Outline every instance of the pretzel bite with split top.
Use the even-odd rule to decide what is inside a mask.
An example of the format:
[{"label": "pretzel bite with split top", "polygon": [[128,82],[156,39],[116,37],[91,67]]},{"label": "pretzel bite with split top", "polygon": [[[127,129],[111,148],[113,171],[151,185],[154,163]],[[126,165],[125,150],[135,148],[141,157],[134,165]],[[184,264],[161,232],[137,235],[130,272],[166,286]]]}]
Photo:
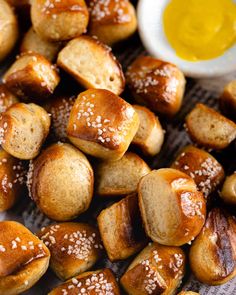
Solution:
[{"label": "pretzel bite with split top", "polygon": [[131,152],[126,152],[122,158],[116,161],[102,161],[97,164],[95,170],[96,178],[96,191],[98,195],[107,197],[125,195],[133,193],[137,191],[138,184],[141,178],[150,172],[151,170],[147,164],[137,155]]},{"label": "pretzel bite with split top", "polygon": [[110,294],[115,295],[120,295],[119,287],[113,274],[110,269],[101,269],[101,270],[86,272],[80,275],[69,280],[65,283],[57,287],[51,291],[48,295],[58,295],[65,294],[70,295],[81,294],[92,295],[97,294],[102,295],[106,295]]},{"label": "pretzel bite with split top", "polygon": [[176,290],[179,286],[184,275],[185,269],[185,255],[181,248],[177,247],[162,246],[157,243],[151,243],[134,259],[121,279],[121,283],[126,292],[130,295],[136,295],[159,294],[165,295],[174,294]]},{"label": "pretzel bite with split top", "polygon": [[223,185],[222,189],[220,193],[220,196],[224,201],[225,202],[229,204],[236,205],[236,173],[233,173],[233,174],[227,177]]},{"label": "pretzel bite with split top", "polygon": [[55,224],[42,228],[38,236],[45,244],[49,248],[51,255],[50,266],[60,279],[66,280],[86,271],[94,265],[100,256],[102,247],[98,231],[90,225],[79,223],[67,222],[69,223],[63,223]]},{"label": "pretzel bite with split top", "polygon": [[0,147],[0,212],[10,209],[22,195],[24,191],[25,187],[26,177],[26,170],[23,162],[13,157],[2,149]]},{"label": "pretzel bite with split top", "polygon": [[48,147],[31,163],[28,175],[27,183],[30,195],[42,212],[50,218],[54,220],[63,221],[72,220],[87,210],[91,202],[93,194],[93,181],[94,183],[93,171],[90,164],[85,156],[80,151],[69,144],[57,143]]},{"label": "pretzel bite with split top", "polygon": [[159,153],[163,144],[164,140],[164,131],[159,121],[158,117],[155,116],[155,114],[145,107],[137,105],[133,105],[133,106],[139,117],[140,121],[140,125],[138,130],[132,142],[133,144],[137,146],[141,149],[143,153],[149,156],[154,156]]},{"label": "pretzel bite with split top", "polygon": [[170,167],[181,171],[185,173],[190,176],[194,180],[198,187],[198,188],[206,197],[215,190],[224,179],[224,170],[222,166],[212,155],[205,151],[190,145],[184,148]]},{"label": "pretzel bite with split top", "polygon": [[1,85],[0,86],[0,113],[2,113],[6,111],[10,106],[18,102],[19,102],[18,98],[8,90],[6,86],[3,84]]},{"label": "pretzel bite with split top", "polygon": [[190,113],[186,116],[186,129],[188,133],[192,140],[201,146],[211,149],[221,150],[227,147],[236,137],[236,124],[219,113],[203,104],[197,104]]},{"label": "pretzel bite with split top", "polygon": [[99,37],[97,38],[106,44],[112,45],[129,37],[136,31],[137,27],[137,22],[135,10],[132,4],[127,0],[118,0],[120,1],[112,0],[105,1],[99,0],[87,0],[89,12],[90,12],[89,33],[90,35]]},{"label": "pretzel bite with split top", "polygon": [[35,104],[31,104],[17,103],[8,108],[6,112],[2,113],[0,117],[0,142],[4,150],[13,156],[17,158],[27,160],[32,159],[38,155],[40,151],[41,147],[45,140],[49,132],[50,124],[50,118],[47,112],[41,107]]},{"label": "pretzel bite with split top", "polygon": [[175,65],[147,56],[139,56],[130,66],[126,74],[127,79],[127,83],[138,103],[144,104],[153,111],[168,117],[174,116],[179,110],[181,106],[185,88],[185,79],[183,74]]},{"label": "pretzel bite with split top", "polygon": [[1,23],[0,30],[0,62],[9,54],[15,45],[18,37],[18,24],[17,19],[15,15],[11,6],[4,0],[0,0],[0,25]]},{"label": "pretzel bite with split top", "polygon": [[125,80],[121,66],[112,53],[110,48],[106,46],[96,39],[88,36],[84,35],[70,41],[60,52],[58,56],[57,63],[60,67],[74,77],[81,85],[87,89],[92,88],[107,89],[118,95],[123,92],[125,85]]},{"label": "pretzel bite with split top", "polygon": [[88,24],[89,19],[89,15],[87,7],[84,0],[33,0],[31,6],[31,18],[34,29],[38,35],[42,38],[46,40],[55,42],[58,41],[69,40],[79,36],[85,32]]},{"label": "pretzel bite with split top", "polygon": [[137,131],[139,126],[139,119],[137,114],[132,106],[121,98],[107,90],[97,89],[90,89],[81,93],[76,100],[71,112],[67,129],[67,134],[71,142],[82,151],[93,156],[107,160],[119,160],[124,155]]},{"label": "pretzel bite with split top", "polygon": [[102,240],[110,260],[113,261],[127,258],[141,250],[144,246],[147,240],[143,229],[142,224],[140,213],[138,205],[138,198],[136,194],[134,194],[126,197],[120,201],[105,209],[99,214],[98,219],[98,224]]},{"label": "pretzel bite with split top", "polygon": [[138,190],[139,200],[139,204],[144,225],[147,235],[154,241],[164,245],[175,246],[180,246],[193,240],[199,233],[204,225],[206,212],[206,203],[202,193],[198,191],[195,183],[191,177],[180,171],[169,168],[162,168],[164,169],[154,170],[142,178],[139,184]]},{"label": "pretzel bite with split top", "polygon": [[210,285],[220,285],[227,282],[236,276],[236,218],[217,208],[215,208],[209,213],[205,224],[201,232],[192,245],[189,256],[191,269],[198,280],[203,283]]},{"label": "pretzel bite with split top", "polygon": [[60,80],[60,78],[57,72],[55,67],[46,59],[41,55],[32,52],[28,52],[22,54],[13,64],[4,75],[3,80],[9,90],[17,96],[24,100],[44,100],[51,95],[54,91]]},{"label": "pretzel bite with split top", "polygon": [[46,271],[49,265],[50,253],[46,246],[34,235],[29,230],[19,223],[12,221],[1,221],[0,226],[0,295],[15,295],[20,294],[29,289],[41,278]]},{"label": "pretzel bite with split top", "polygon": [[56,59],[58,53],[61,47],[61,43],[54,43],[41,38],[34,30],[32,27],[31,27],[26,34],[25,34],[21,44],[20,50],[22,53],[25,52],[32,52],[37,53],[43,56],[48,60],[52,62]]}]

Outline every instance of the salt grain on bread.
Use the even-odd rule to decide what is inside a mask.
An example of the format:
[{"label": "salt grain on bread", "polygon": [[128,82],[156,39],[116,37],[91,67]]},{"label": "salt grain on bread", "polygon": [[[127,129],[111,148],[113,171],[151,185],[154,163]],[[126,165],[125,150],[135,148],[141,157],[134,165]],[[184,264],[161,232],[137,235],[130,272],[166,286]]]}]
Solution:
[{"label": "salt grain on bread", "polygon": [[234,121],[236,120],[236,80],[233,80],[225,86],[224,90],[219,99],[219,103],[220,109],[224,115],[230,118]]},{"label": "salt grain on bread", "polygon": [[0,113],[4,112],[12,105],[18,102],[19,102],[17,97],[9,91],[5,85],[3,84],[1,84],[0,87]]},{"label": "salt grain on bread", "polygon": [[140,158],[137,154],[130,152],[126,152],[122,158],[116,161],[107,161],[105,160],[98,163],[95,168],[96,192],[98,195],[107,197],[125,195],[133,193],[137,191],[138,184],[141,178],[150,172],[151,170],[144,160]]},{"label": "salt grain on bread", "polygon": [[221,190],[220,195],[221,199],[222,198],[225,203],[233,205],[236,205],[236,173],[234,173],[226,178]]},{"label": "salt grain on bread", "polygon": [[97,219],[99,229],[103,243],[108,255],[110,261],[120,260],[125,259],[137,253],[143,248],[147,240],[144,231],[142,227],[142,223],[139,209],[138,204],[138,199],[137,194],[127,196],[120,201],[101,211]]},{"label": "salt grain on bread", "polygon": [[24,100],[41,100],[45,101],[54,91],[60,80],[60,78],[55,67],[44,57],[36,53],[31,52],[27,52],[20,55],[19,57],[12,65],[5,74],[3,78],[3,81],[12,93]]},{"label": "salt grain on bread", "polygon": [[210,211],[205,224],[201,232],[191,247],[189,256],[191,269],[198,280],[204,284],[213,285],[219,285],[224,284],[236,276],[236,218],[217,208]]},{"label": "salt grain on bread", "polygon": [[191,177],[196,183],[198,188],[204,195],[206,197],[214,191],[220,185],[224,178],[224,169],[220,163],[209,153],[203,150],[190,145],[183,148],[178,156],[170,167],[181,171],[185,173]]},{"label": "salt grain on bread", "polygon": [[34,235],[25,227],[21,224],[13,221],[2,221],[0,224],[0,254],[1,258],[0,271],[0,295],[13,295],[20,294],[31,288],[45,273],[49,265],[50,253],[46,246]]},{"label": "salt grain on bread", "polygon": [[43,213],[53,220],[62,221],[72,220],[87,210],[91,202],[93,194],[93,171],[90,164],[85,156],[76,148],[69,144],[58,143],[50,146],[43,151],[31,164],[28,174],[28,180],[27,182],[30,194],[32,198]]},{"label": "salt grain on bread", "polygon": [[212,149],[221,150],[227,147],[236,137],[236,124],[219,113],[214,110],[203,104],[197,104],[190,113],[186,116],[186,125],[187,131],[192,140],[196,143],[206,148]]},{"label": "salt grain on bread", "polygon": [[139,128],[132,142],[135,145],[141,149],[143,153],[149,156],[154,156],[159,153],[163,144],[164,140],[164,131],[159,121],[158,117],[155,116],[155,114],[145,107],[137,105],[133,105],[133,106],[139,117],[140,123],[140,124]]},{"label": "salt grain on bread", "polygon": [[94,265],[100,257],[101,253],[101,240],[98,231],[93,227],[87,224],[67,222],[68,223],[59,223],[47,226],[46,228],[42,228],[38,235],[38,236],[49,249],[51,254],[50,265],[52,269],[61,280],[66,280],[86,271]]},{"label": "salt grain on bread", "polygon": [[97,36],[99,40],[100,40],[106,44],[111,45],[126,39],[132,35],[136,31],[137,27],[137,22],[135,10],[132,4],[127,0],[118,0],[120,1],[112,0],[105,1],[101,0],[87,0],[90,17],[89,28],[88,33],[92,36]]},{"label": "salt grain on bread", "polygon": [[69,280],[65,283],[57,287],[51,291],[48,295],[59,295],[64,294],[68,295],[81,294],[89,294],[109,295],[107,294],[114,295],[120,295],[119,287],[113,274],[110,269],[99,269],[101,270],[86,272]]},{"label": "salt grain on bread", "polygon": [[29,103],[31,104],[18,103],[12,105],[7,111],[1,114],[0,119],[0,141],[2,146],[4,150],[13,156],[17,158],[27,160],[32,159],[38,155],[40,151],[41,147],[45,140],[49,132],[50,124],[50,118],[47,112],[41,107],[35,104]]},{"label": "salt grain on bread", "polygon": [[84,87],[88,89],[93,88],[107,89],[118,95],[124,90],[125,82],[121,66],[112,53],[110,48],[106,46],[96,39],[88,36],[83,35],[70,41],[59,53],[57,62],[60,67],[71,75]]},{"label": "salt grain on bread", "polygon": [[4,0],[0,0],[0,24],[1,22],[0,33],[1,36],[0,41],[0,61],[4,60],[4,59],[11,51],[15,45],[18,37],[18,26],[17,19],[15,15],[11,6]]},{"label": "salt grain on bread", "polygon": [[25,191],[26,174],[26,170],[22,161],[13,157],[1,148],[0,149],[0,212],[5,211],[13,207],[18,199],[22,196]]},{"label": "salt grain on bread", "polygon": [[153,111],[168,117],[174,116],[179,110],[181,106],[185,88],[185,79],[183,74],[175,65],[147,56],[140,56],[130,65],[126,73],[127,83],[133,94],[133,95],[137,102],[145,105]]},{"label": "salt grain on bread", "polygon": [[130,265],[125,273],[121,278],[121,283],[127,294],[132,295],[161,294],[165,295],[174,294],[179,286],[184,275],[185,269],[185,253],[178,247],[174,247],[164,246],[157,243],[150,243],[134,260]]},{"label": "salt grain on bread", "polygon": [[205,222],[206,208],[206,203],[202,193],[197,190],[197,186],[190,176],[180,171],[169,168],[162,168],[164,169],[154,170],[142,178],[138,186],[139,204],[144,225],[147,235],[154,241],[164,245],[175,246],[180,246],[186,243],[190,243],[199,233]]},{"label": "salt grain on bread", "polygon": [[21,53],[26,52],[34,52],[39,54],[43,56],[48,60],[52,62],[56,59],[58,53],[61,47],[60,43],[51,42],[41,38],[34,30],[32,26],[26,33],[21,43],[20,50]]},{"label": "salt grain on bread", "polygon": [[89,15],[87,7],[84,0],[47,0],[49,1],[41,0],[33,0],[31,6],[31,18],[34,29],[38,35],[42,38],[46,40],[55,42],[58,41],[69,40],[79,36],[86,32],[87,27],[89,19]]},{"label": "salt grain on bread", "polygon": [[108,90],[96,89],[90,89],[79,94],[71,111],[67,131],[68,138],[74,145],[84,152],[90,155],[107,160],[118,160],[124,155],[137,131],[139,126],[139,119],[137,114],[132,106],[124,100]]}]

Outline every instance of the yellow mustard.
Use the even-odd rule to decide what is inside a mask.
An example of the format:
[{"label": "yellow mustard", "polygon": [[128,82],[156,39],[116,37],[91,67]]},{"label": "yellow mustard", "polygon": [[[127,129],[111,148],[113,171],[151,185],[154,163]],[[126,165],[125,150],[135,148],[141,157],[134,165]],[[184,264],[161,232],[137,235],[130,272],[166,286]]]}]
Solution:
[{"label": "yellow mustard", "polygon": [[205,60],[215,58],[221,55],[236,42],[236,3],[232,0],[171,0],[165,9],[163,16],[164,29],[167,39],[179,57],[191,61]]}]

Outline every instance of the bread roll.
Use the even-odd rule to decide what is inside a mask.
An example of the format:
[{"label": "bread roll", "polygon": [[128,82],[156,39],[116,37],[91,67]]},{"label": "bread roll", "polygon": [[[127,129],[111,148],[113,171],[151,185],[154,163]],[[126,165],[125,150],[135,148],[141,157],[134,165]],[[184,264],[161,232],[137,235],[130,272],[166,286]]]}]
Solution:
[{"label": "bread roll", "polygon": [[23,41],[22,39],[20,50],[22,53],[25,52],[32,52],[37,53],[43,56],[48,60],[52,62],[53,61],[55,60],[60,49],[61,45],[60,43],[51,42],[41,38],[38,34],[36,34],[32,27],[31,27],[24,36]]},{"label": "bread roll", "polygon": [[65,280],[73,277],[91,268],[96,262],[100,256],[102,247],[100,237],[97,230],[91,226],[86,224],[69,222],[65,223],[54,224],[42,229],[38,235],[39,237],[49,249],[51,254],[50,265],[52,269],[60,279]]},{"label": "bread roll", "polygon": [[81,36],[72,40],[60,51],[57,62],[59,66],[71,75],[84,87],[88,89],[93,88],[107,89],[118,95],[124,90],[125,82],[121,66],[112,53],[110,48],[104,45],[96,39],[88,36]]},{"label": "bread roll", "polygon": [[67,95],[67,96],[61,95],[63,96],[58,96],[50,100],[45,107],[45,108],[51,115],[52,124],[51,125],[51,130],[56,139],[65,141],[67,137],[67,132],[66,132],[69,119],[70,113],[75,101],[76,97]]},{"label": "bread roll", "polygon": [[121,279],[121,283],[126,292],[130,295],[160,294],[165,295],[174,294],[176,290],[180,284],[185,272],[185,255],[181,248],[164,246],[160,245],[156,243],[150,243],[134,260],[130,265],[125,273]]},{"label": "bread roll", "polygon": [[98,219],[98,224],[102,240],[108,255],[110,261],[120,260],[125,259],[135,254],[143,248],[146,242],[146,238],[142,226],[141,218],[138,205],[138,198],[136,194],[134,194],[126,197],[120,201],[105,209],[99,214]]},{"label": "bread roll", "polygon": [[224,179],[224,170],[220,163],[209,153],[201,149],[199,149],[193,146],[189,145],[182,149],[181,153],[179,154],[177,158],[173,163],[171,167],[175,169],[179,170],[185,173],[191,177],[196,183],[198,188],[204,195],[206,197],[215,190]]},{"label": "bread roll", "polygon": [[125,195],[137,192],[137,187],[140,179],[151,171],[148,165],[137,155],[128,151],[120,160],[114,161],[103,161],[96,165],[95,171],[96,187],[96,193],[101,196],[105,196],[107,197]]},{"label": "bread roll", "polygon": [[10,106],[18,102],[18,101],[17,97],[10,92],[4,84],[0,85],[0,113],[2,113],[6,111]]},{"label": "bread roll", "polygon": [[94,295],[92,294],[107,295],[120,295],[119,287],[113,274],[109,269],[102,269],[97,271],[86,272],[78,276],[73,278],[65,283],[57,287],[51,291],[48,295],[58,295],[65,294],[70,295],[79,294]]},{"label": "bread roll", "polygon": [[0,266],[0,295],[15,295],[20,294],[29,289],[41,278],[46,271],[48,267],[50,257],[50,253],[46,246],[24,226],[14,221],[2,221],[0,224],[0,257],[1,261]]},{"label": "bread roll", "polygon": [[23,162],[13,157],[2,149],[0,147],[0,212],[10,209],[16,202],[19,197],[24,193],[25,184],[26,180],[26,170]]},{"label": "bread roll", "polygon": [[198,293],[190,291],[182,291],[176,295],[200,295],[200,293]]},{"label": "bread roll", "polygon": [[0,31],[0,61],[1,61],[8,55],[15,45],[18,37],[18,23],[15,15],[12,8],[11,7],[5,0],[0,0],[0,24],[1,22]]},{"label": "bread roll", "polygon": [[185,79],[183,74],[175,65],[147,56],[139,56],[130,66],[126,74],[127,78],[127,83],[138,103],[144,104],[153,111],[169,117],[174,116],[179,110],[181,106],[185,88]]},{"label": "bread roll", "polygon": [[189,256],[191,269],[198,280],[203,283],[210,285],[220,285],[225,283],[236,276],[236,221],[235,217],[231,216],[217,208],[212,210],[209,214],[203,229],[192,245]]},{"label": "bread roll", "polygon": [[2,113],[0,117],[0,142],[4,150],[13,156],[17,158],[27,160],[32,159],[37,156],[40,151],[41,147],[45,140],[48,134],[50,126],[50,118],[46,111],[41,107],[35,104],[31,104],[17,103],[8,108],[6,112]]},{"label": "bread roll", "polygon": [[3,81],[12,93],[24,100],[44,100],[51,95],[54,91],[60,80],[60,78],[56,70],[52,64],[46,59],[41,55],[32,52],[28,52],[22,54],[13,64],[8,71],[4,75]]},{"label": "bread roll", "polygon": [[162,168],[164,169],[155,170],[142,178],[138,186],[139,204],[142,217],[147,235],[154,241],[164,245],[175,246],[180,246],[186,243],[190,243],[199,233],[205,222],[206,206],[204,198],[201,192],[198,191],[195,183],[188,175],[178,170],[167,168]]},{"label": "bread roll", "polygon": [[88,209],[93,196],[93,171],[87,159],[79,150],[68,144],[58,143],[52,145],[43,151],[37,159],[32,162],[28,174],[28,180],[27,182],[30,195],[42,212],[50,218],[54,220],[63,221],[72,220]]},{"label": "bread roll", "polygon": [[229,204],[236,205],[236,175],[235,173],[227,177],[223,185],[222,189],[220,193],[221,198],[227,203]]},{"label": "bread roll", "polygon": [[134,144],[140,148],[144,154],[145,154],[149,156],[154,156],[159,153],[163,144],[164,140],[164,131],[159,121],[158,117],[155,116],[155,114],[145,107],[137,105],[133,105],[133,106],[139,117],[140,123],[140,125],[138,131],[135,136],[132,142]]},{"label": "bread roll", "polygon": [[90,13],[89,34],[92,36],[97,36],[99,40],[100,40],[106,44],[111,45],[118,42],[128,38],[136,31],[137,27],[137,21],[134,6],[127,0],[118,0],[120,1],[112,0],[105,1],[101,0],[87,0],[88,4],[88,8]]},{"label": "bread roll", "polygon": [[192,140],[198,144],[206,148],[215,149],[220,150],[226,148],[236,137],[236,124],[231,121],[214,110],[202,104],[197,104],[191,112],[187,115],[186,120],[186,125],[187,131]]},{"label": "bread roll", "polygon": [[234,121],[236,120],[236,80],[233,80],[225,86],[224,90],[220,97],[219,101],[219,105],[221,110],[223,114],[230,118]]},{"label": "bread roll", "polygon": [[139,126],[139,119],[137,114],[131,105],[111,92],[106,90],[98,89],[89,89],[78,96],[71,111],[67,131],[68,138],[74,145],[84,152],[93,156],[107,160],[119,160],[124,155],[137,131]]},{"label": "bread roll", "polygon": [[84,0],[52,0],[48,1],[42,0],[33,0],[31,7],[31,18],[34,29],[39,36],[44,39],[50,41],[56,41],[69,40],[78,36],[86,32],[87,27],[89,19],[89,15],[87,7]]}]

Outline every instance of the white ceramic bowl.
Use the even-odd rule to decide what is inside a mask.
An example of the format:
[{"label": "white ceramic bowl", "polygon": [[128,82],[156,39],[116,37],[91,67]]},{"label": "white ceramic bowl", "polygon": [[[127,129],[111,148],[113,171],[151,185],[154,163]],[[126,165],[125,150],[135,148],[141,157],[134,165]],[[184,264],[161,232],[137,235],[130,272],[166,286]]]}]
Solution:
[{"label": "white ceramic bowl", "polygon": [[141,39],[148,52],[155,57],[175,64],[183,71],[186,76],[197,78],[209,78],[218,77],[236,71],[236,45],[232,47],[221,56],[220,57],[209,60],[197,62],[192,62],[179,58],[168,42],[165,36],[162,19],[164,9],[170,0],[139,0],[137,12],[138,13],[139,31]]}]

